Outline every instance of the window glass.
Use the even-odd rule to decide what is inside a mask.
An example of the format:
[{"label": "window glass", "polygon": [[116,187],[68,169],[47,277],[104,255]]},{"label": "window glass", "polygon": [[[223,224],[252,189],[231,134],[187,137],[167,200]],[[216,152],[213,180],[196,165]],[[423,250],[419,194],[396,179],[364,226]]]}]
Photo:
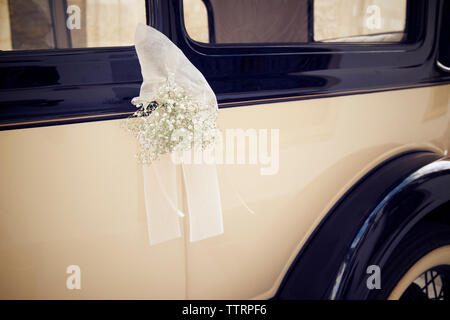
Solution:
[{"label": "window glass", "polygon": [[189,29],[189,36],[194,40],[200,42],[208,43],[209,41],[208,16],[206,6],[202,0],[184,0],[184,6],[187,10],[184,10],[184,19],[187,31]]},{"label": "window glass", "polygon": [[[213,29],[213,38],[208,41],[212,43],[267,43],[290,42],[306,42],[308,39],[308,27],[307,14],[308,0],[218,0],[184,0],[184,9],[185,23],[188,34],[199,42],[205,42],[194,38],[199,33],[198,29],[192,29],[191,25],[194,23],[189,20],[203,18],[203,28],[210,28],[205,32],[208,33]],[[206,16],[198,17],[190,13],[202,2],[210,9]]]},{"label": "window glass", "polygon": [[405,37],[405,28],[407,0],[260,0],[183,0],[185,25],[187,32],[192,39],[200,42],[221,44],[282,43],[333,42],[401,42]]},{"label": "window glass", "polygon": [[406,0],[314,0],[314,41],[353,42],[395,42],[403,40],[406,18]]},{"label": "window glass", "polygon": [[0,0],[0,50],[26,50],[72,48],[120,46],[133,45],[135,27],[139,23],[146,23],[145,0]]}]

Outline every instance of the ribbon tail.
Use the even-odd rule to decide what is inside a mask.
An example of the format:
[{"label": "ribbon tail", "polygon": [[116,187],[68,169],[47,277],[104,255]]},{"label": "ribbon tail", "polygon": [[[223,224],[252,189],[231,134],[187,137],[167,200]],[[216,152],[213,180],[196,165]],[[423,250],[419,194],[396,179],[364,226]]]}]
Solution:
[{"label": "ribbon tail", "polygon": [[175,196],[175,199],[173,199],[169,196],[165,190],[166,188],[163,187],[163,184],[159,175],[158,170],[156,170],[155,166],[152,166],[156,180],[158,184],[160,187],[160,189],[165,198],[165,199],[174,212],[176,212],[178,216],[182,218],[184,217],[184,213],[180,210],[178,209],[177,204],[177,200]]},{"label": "ribbon tail", "polygon": [[145,203],[149,236],[150,245],[156,244],[181,237],[181,231],[179,219],[179,215],[183,215],[177,208],[176,169],[175,165],[168,156],[164,156],[159,160],[147,165],[143,165],[144,191]]},{"label": "ribbon tail", "polygon": [[216,168],[216,164],[188,164],[182,163],[183,173],[185,183],[188,211],[189,211],[190,231],[190,242],[197,241],[218,235],[223,234],[224,230],[223,225],[223,220],[218,180]]}]

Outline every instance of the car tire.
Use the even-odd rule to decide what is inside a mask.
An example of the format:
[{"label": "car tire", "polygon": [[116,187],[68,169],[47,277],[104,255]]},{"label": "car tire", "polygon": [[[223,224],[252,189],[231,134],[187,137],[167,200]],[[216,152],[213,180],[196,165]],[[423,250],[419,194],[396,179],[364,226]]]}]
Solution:
[{"label": "car tire", "polygon": [[414,226],[400,242],[388,259],[386,264],[381,273],[381,288],[377,290],[371,290],[369,297],[370,300],[392,299],[409,300],[431,300],[439,298],[439,300],[446,300],[450,299],[450,226],[434,222],[423,221]]}]

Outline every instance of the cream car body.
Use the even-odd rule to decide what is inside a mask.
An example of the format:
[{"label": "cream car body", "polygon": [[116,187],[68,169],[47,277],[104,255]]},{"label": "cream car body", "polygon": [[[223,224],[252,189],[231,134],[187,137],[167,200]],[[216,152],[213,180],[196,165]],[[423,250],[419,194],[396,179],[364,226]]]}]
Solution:
[{"label": "cream car body", "polygon": [[[221,164],[217,166],[220,185],[225,231],[223,235],[192,243],[188,239],[188,220],[180,218],[183,228],[183,237],[153,246],[149,245],[144,204],[142,168],[136,161],[137,143],[121,126],[121,119],[46,126],[18,128],[0,132],[0,298],[5,299],[232,299],[270,298],[275,294],[289,267],[309,237],[336,202],[364,175],[383,161],[408,150],[429,150],[444,157],[450,148],[450,85],[446,83],[367,90],[340,95],[318,94],[313,99],[286,101],[282,99],[227,108],[222,102],[218,122],[219,129],[279,129],[279,172],[274,175],[260,175],[261,164]],[[66,267],[77,264],[81,269],[81,290],[67,290],[66,285]],[[179,207],[186,208],[182,175],[178,170]]]}]

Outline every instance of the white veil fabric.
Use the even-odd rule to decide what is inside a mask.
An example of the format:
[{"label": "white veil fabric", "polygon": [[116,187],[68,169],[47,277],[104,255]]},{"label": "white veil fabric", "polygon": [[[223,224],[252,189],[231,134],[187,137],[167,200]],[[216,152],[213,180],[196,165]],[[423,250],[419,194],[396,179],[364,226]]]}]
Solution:
[{"label": "white veil fabric", "polygon": [[156,97],[159,89],[168,77],[173,77],[176,83],[185,89],[194,98],[204,106],[209,106],[218,109],[216,96],[201,72],[194,66],[177,46],[173,43],[163,34],[157,30],[149,26],[142,24],[138,24],[135,36],[135,46],[141,67],[143,79],[140,92],[140,96],[133,99],[133,105],[140,102],[144,103],[150,101]]},{"label": "white veil fabric", "polygon": [[[182,88],[206,110],[216,112],[218,108],[215,94],[200,71],[190,62],[180,49],[163,34],[150,26],[139,24],[136,29],[135,44],[143,78],[139,97],[133,98],[132,103],[136,105],[147,105],[155,101],[160,89],[169,77],[178,86]],[[177,166],[171,154],[163,154],[159,159],[148,164],[143,164],[145,203],[150,244],[152,245],[181,237],[180,218],[184,216],[178,205],[176,171]],[[187,207],[189,215],[189,237],[191,242],[222,234],[224,231],[219,187],[217,173],[215,164],[206,163],[194,164],[181,162],[183,173]]]}]

